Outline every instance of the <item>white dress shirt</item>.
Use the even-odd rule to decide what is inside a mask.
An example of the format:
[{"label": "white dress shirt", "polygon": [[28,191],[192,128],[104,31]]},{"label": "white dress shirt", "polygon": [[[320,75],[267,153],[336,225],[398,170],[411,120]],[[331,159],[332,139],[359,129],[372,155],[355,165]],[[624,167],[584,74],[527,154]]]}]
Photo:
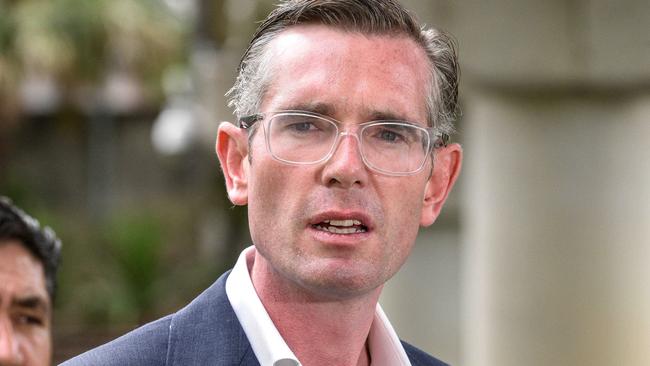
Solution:
[{"label": "white dress shirt", "polygon": [[[250,246],[241,253],[238,260],[226,281],[226,293],[256,356],[261,366],[301,366],[300,362],[288,346],[276,328],[258,296],[250,278],[249,266],[253,263],[255,251],[254,246]],[[378,303],[368,337],[368,343],[372,366],[412,366],[401,343],[388,319]]]}]

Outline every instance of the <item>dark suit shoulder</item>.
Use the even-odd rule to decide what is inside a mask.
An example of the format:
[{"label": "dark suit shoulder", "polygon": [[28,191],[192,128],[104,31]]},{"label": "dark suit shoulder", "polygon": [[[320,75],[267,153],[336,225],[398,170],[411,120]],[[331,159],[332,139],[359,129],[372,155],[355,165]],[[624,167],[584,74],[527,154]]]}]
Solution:
[{"label": "dark suit shoulder", "polygon": [[402,340],[402,344],[412,365],[413,366],[449,366],[449,365],[433,357],[427,353],[403,341]]},{"label": "dark suit shoulder", "polygon": [[169,331],[172,317],[171,315],[147,324],[128,333],[106,344],[84,353],[65,362],[60,366],[85,366],[89,365],[100,366],[144,366],[165,365],[168,347]]},{"label": "dark suit shoulder", "polygon": [[163,365],[167,366],[214,365],[224,366],[239,365],[259,365],[243,330],[229,302],[225,289],[225,283],[230,271],[228,271],[213,284],[184,308],[173,314],[137,329],[113,341],[65,362],[62,366],[96,365],[103,366],[123,365],[154,366]]},{"label": "dark suit shoulder", "polygon": [[170,365],[189,366],[218,365],[228,366],[235,365],[259,365],[245,334],[228,299],[225,289],[225,284],[230,271],[223,275],[211,286],[195,299],[187,306],[176,313],[171,323],[172,330],[169,341],[168,361]]}]

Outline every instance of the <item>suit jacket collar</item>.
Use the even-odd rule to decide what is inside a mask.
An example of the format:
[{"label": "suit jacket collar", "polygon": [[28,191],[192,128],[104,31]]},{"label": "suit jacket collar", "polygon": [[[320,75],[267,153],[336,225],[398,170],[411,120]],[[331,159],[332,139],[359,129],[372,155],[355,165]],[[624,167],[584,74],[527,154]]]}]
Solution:
[{"label": "suit jacket collar", "polygon": [[[173,315],[169,325],[169,338],[166,361],[166,365],[185,366],[202,366],[206,365],[225,366],[237,365],[242,366],[260,366],[260,365],[228,299],[225,290],[225,284],[230,271],[221,276],[217,281],[189,304]],[[413,366],[427,365],[436,366],[444,366],[445,364],[407,343],[402,342],[406,352]]]}]

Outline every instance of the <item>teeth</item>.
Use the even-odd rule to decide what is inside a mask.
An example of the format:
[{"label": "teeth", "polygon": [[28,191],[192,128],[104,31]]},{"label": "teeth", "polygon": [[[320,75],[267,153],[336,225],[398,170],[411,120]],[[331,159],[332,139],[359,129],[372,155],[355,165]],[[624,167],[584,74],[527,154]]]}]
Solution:
[{"label": "teeth", "polygon": [[331,226],[330,225],[327,229],[331,232],[333,233],[340,234],[350,234],[354,233],[358,231],[357,229],[352,227],[350,228],[338,228]]},{"label": "teeth", "polygon": [[360,227],[348,227],[342,228],[331,226],[324,226],[318,225],[320,226],[316,226],[317,229],[328,232],[338,234],[349,234],[366,232],[366,230]]},{"label": "teeth", "polygon": [[361,221],[353,219],[347,220],[323,220],[324,225],[322,224],[314,227],[319,230],[337,234],[347,234],[362,233],[368,231],[363,225],[362,227]]},{"label": "teeth", "polygon": [[344,227],[351,227],[355,225],[361,225],[361,222],[358,220],[353,220],[349,219],[351,220],[324,220],[325,223],[335,226]]}]

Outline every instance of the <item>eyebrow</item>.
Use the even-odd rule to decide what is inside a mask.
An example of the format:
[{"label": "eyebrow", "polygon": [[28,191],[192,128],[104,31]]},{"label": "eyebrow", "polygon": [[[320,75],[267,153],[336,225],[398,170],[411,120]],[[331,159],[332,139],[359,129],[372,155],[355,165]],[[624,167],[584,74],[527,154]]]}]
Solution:
[{"label": "eyebrow", "polygon": [[369,115],[371,116],[371,120],[388,120],[407,121],[415,123],[417,121],[411,121],[411,119],[400,116],[392,112],[388,111],[374,111]]},{"label": "eyebrow", "polygon": [[[335,109],[332,105],[320,102],[309,102],[305,103],[291,104],[286,110],[301,110],[316,113],[327,116],[333,117],[335,113]],[[399,121],[406,121],[416,123],[417,121],[410,118],[406,118],[391,111],[385,110],[370,110],[365,113],[368,121],[390,120]],[[424,121],[426,125],[426,121]]]},{"label": "eyebrow", "polygon": [[37,295],[26,296],[21,298],[17,298],[12,300],[12,306],[16,306],[16,307],[42,311],[48,313],[49,311],[49,305],[47,301],[41,296]]},{"label": "eyebrow", "polygon": [[332,116],[334,112],[334,108],[330,105],[325,103],[319,102],[307,102],[305,103],[301,103],[293,104],[286,108],[286,110],[293,110],[306,111],[316,113],[327,116]]}]

